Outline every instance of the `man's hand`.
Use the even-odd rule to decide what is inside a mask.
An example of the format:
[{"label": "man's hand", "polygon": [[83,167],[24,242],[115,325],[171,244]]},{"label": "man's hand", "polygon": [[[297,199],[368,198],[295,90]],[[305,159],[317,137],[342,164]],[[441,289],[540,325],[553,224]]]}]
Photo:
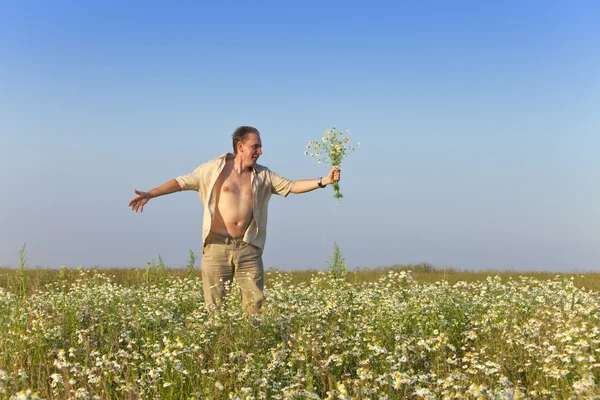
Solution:
[{"label": "man's hand", "polygon": [[327,176],[323,178],[323,184],[328,185],[332,183],[340,180],[341,172],[342,171],[338,168],[340,167],[333,167]]},{"label": "man's hand", "polygon": [[131,207],[133,211],[138,212],[143,212],[143,208],[146,203],[153,197],[150,193],[146,192],[142,192],[134,189],[134,193],[136,193],[136,196],[130,201],[129,206],[130,207]]},{"label": "man's hand", "polygon": [[151,190],[147,192],[143,192],[136,190],[133,192],[137,195],[129,202],[129,207],[131,207],[133,211],[138,212],[143,212],[143,208],[146,203],[151,199],[160,196],[177,192],[182,190],[182,188],[178,182],[174,178],[158,187]]}]

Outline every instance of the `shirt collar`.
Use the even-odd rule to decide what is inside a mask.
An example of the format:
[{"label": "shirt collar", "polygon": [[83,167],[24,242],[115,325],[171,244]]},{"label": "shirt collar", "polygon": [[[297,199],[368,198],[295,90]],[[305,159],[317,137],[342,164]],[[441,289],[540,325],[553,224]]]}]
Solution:
[{"label": "shirt collar", "polygon": [[[235,158],[235,154],[227,152],[228,153],[225,153],[219,157],[222,161],[224,163],[229,159],[233,159]],[[255,167],[251,167],[253,173],[255,174],[258,172],[256,168]]]}]

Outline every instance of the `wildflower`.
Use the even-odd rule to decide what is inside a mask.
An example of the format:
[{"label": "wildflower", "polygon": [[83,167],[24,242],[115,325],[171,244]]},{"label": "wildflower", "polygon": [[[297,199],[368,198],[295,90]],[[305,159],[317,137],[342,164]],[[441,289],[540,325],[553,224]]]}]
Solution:
[{"label": "wildflower", "polygon": [[26,390],[22,390],[12,397],[12,399],[17,400],[40,400],[41,398],[38,394],[37,392],[33,392],[30,388]]},{"label": "wildflower", "polygon": [[590,374],[573,383],[573,387],[577,394],[581,396],[583,395],[592,393],[597,386],[595,379],[593,375]]},{"label": "wildflower", "polygon": [[[305,155],[315,156],[319,157],[321,153],[329,155],[329,160],[325,159],[321,160],[320,158],[316,161],[320,164],[322,160],[326,164],[335,167],[340,167],[343,159],[350,153],[354,151],[354,147],[347,144],[350,140],[350,139],[334,127],[329,130],[325,130],[323,138],[319,141],[310,141],[307,147],[315,150],[315,153],[311,153],[305,152]],[[339,181],[333,182],[334,196],[339,202],[342,197],[339,187]],[[349,129],[345,132],[348,133]]]},{"label": "wildflower", "polygon": [[50,376],[50,377],[52,380],[51,386],[54,388],[56,388],[59,384],[63,382],[63,379],[61,375],[57,373],[55,373]]}]

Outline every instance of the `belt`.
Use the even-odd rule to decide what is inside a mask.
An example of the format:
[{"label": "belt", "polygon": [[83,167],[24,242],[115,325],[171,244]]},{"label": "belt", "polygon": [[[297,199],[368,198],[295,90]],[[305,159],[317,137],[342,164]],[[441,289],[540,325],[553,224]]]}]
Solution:
[{"label": "belt", "polygon": [[244,236],[240,236],[234,237],[230,235],[226,234],[217,233],[213,231],[210,231],[209,234],[206,239],[206,243],[216,243],[229,244],[238,242],[242,241],[243,237]]}]

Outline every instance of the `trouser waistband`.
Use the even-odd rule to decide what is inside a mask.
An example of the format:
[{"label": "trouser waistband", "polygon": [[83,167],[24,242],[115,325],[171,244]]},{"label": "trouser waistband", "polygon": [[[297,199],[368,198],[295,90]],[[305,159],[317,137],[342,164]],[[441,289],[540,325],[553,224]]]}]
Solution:
[{"label": "trouser waistband", "polygon": [[243,236],[239,236],[235,237],[232,236],[227,234],[223,234],[212,231],[210,231],[205,241],[205,243],[214,243],[229,244],[238,242],[242,242]]}]

